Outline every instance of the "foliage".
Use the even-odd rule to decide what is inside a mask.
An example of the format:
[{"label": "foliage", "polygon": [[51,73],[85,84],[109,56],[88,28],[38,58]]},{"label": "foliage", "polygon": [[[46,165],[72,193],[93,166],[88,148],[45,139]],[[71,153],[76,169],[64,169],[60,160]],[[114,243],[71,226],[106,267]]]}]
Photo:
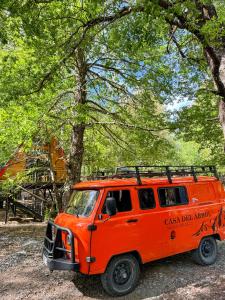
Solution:
[{"label": "foliage", "polygon": [[[70,5],[56,1],[51,1],[47,4],[41,2],[36,4],[31,1],[20,3],[5,1],[2,5],[6,14],[3,19],[6,30],[7,36],[2,42],[1,97],[3,112],[7,115],[2,122],[4,130],[0,143],[6,150],[2,160],[20,144],[24,142],[27,147],[31,146],[31,140],[38,135],[41,143],[52,134],[57,136],[66,153],[69,154],[71,129],[76,124],[85,123],[87,128],[85,139],[87,161],[97,159],[100,152],[95,156],[90,154],[96,143],[92,144],[93,136],[102,136],[100,148],[111,146],[106,152],[113,153],[111,163],[147,160],[154,161],[153,155],[159,158],[161,153],[169,147],[169,143],[160,132],[166,123],[163,114],[157,113],[158,106],[150,99],[157,94],[155,76],[161,81],[166,78],[164,69],[152,68],[154,60],[161,60],[160,51],[157,47],[147,50],[149,36],[143,36],[143,43],[135,39],[135,32],[129,34],[125,29],[125,21],[121,20],[117,27],[103,25],[99,28],[90,31],[80,45],[83,50],[87,66],[87,102],[81,105],[77,103],[76,94],[77,84],[76,49],[72,47],[79,41],[79,27],[91,17],[97,16],[104,11],[99,1],[87,3],[83,7],[71,0]],[[140,28],[145,21],[140,15],[135,21],[131,15],[129,21],[131,31],[137,30],[137,24]],[[115,1],[112,7],[108,7],[108,12],[112,12],[118,8]],[[144,151],[145,147],[150,148],[150,152]],[[11,122],[6,121],[10,116]],[[154,40],[159,41],[160,36]],[[138,48],[136,42],[139,42]]]},{"label": "foliage", "polygon": [[[114,166],[119,164],[148,163],[149,164],[203,162],[224,164],[221,130],[217,122],[218,108],[218,98],[212,93],[208,93],[207,89],[214,89],[213,85],[208,83],[210,73],[203,51],[204,45],[200,43],[194,32],[198,29],[206,42],[218,47],[218,37],[223,37],[225,12],[221,1],[199,1],[204,5],[214,3],[218,13],[218,18],[213,18],[204,23],[200,29],[195,20],[200,17],[193,0],[179,1],[141,0],[133,2],[129,7],[129,1],[107,1],[103,6],[101,1],[40,1],[27,0],[23,1],[3,0],[0,5],[0,21],[4,29],[1,31],[0,70],[0,146],[2,150],[0,154],[0,162],[5,162],[22,142],[28,150],[34,138],[42,143],[53,135],[57,136],[67,155],[70,153],[72,128],[78,124],[86,124],[85,139],[84,165],[93,168]],[[76,58],[78,48],[83,50],[86,65],[85,86],[86,96],[85,103],[80,104],[77,100],[78,80],[78,68]],[[182,28],[175,24],[182,16],[186,18],[186,27]],[[174,111],[174,105],[177,101],[183,103],[185,108]],[[168,105],[173,107],[172,116],[167,110]]]},{"label": "foliage", "polygon": [[13,177],[9,176],[6,175],[6,179],[5,180],[1,182],[1,192],[3,192],[5,194],[11,195],[15,195],[18,189],[18,185],[23,185],[21,184],[26,183],[27,176],[26,172],[19,172],[21,173],[17,173],[16,176]]},{"label": "foliage", "polygon": [[200,145],[202,149],[210,149],[210,157],[208,161],[209,163],[213,163],[219,165],[224,165],[225,161],[224,159],[223,146],[223,136],[222,132],[221,127],[218,121],[218,97],[210,93],[204,92],[199,92],[194,103],[190,107],[186,107],[178,112],[178,116],[177,125],[179,128],[179,134],[186,140],[194,140]]}]

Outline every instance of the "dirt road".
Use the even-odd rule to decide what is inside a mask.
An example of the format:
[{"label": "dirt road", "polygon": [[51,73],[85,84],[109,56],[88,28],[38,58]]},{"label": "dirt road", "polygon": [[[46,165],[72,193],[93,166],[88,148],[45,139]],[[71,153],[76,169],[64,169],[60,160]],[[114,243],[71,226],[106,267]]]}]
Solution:
[{"label": "dirt road", "polygon": [[[41,252],[44,230],[44,225],[24,225],[17,227],[0,227],[0,300],[25,299],[42,299],[46,300],[55,299],[110,299],[102,289],[98,276],[88,277],[67,272],[56,272],[50,273],[46,267],[42,264]],[[219,256],[216,264],[209,267],[202,267],[194,264],[191,260],[189,254],[181,255],[155,262],[144,266],[140,282],[134,293],[118,299],[206,299],[225,299],[225,242],[219,244]]]}]

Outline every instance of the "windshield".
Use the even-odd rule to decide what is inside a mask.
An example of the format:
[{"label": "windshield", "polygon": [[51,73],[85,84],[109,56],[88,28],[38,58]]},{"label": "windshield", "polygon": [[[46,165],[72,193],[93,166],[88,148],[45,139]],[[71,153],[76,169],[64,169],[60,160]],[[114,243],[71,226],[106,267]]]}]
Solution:
[{"label": "windshield", "polygon": [[67,213],[72,214],[79,216],[88,217],[91,213],[92,212],[96,202],[99,192],[96,190],[82,190],[84,191],[75,190],[72,194],[70,198],[69,205],[66,211]]}]

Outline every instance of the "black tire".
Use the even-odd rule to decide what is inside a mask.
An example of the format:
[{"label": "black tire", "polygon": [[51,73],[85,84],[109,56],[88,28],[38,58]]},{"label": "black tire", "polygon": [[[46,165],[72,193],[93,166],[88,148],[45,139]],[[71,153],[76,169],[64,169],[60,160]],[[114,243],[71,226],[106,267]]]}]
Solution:
[{"label": "black tire", "polygon": [[102,285],[104,289],[109,295],[114,296],[121,296],[132,292],[135,288],[138,282],[140,274],[140,267],[139,263],[133,255],[125,254],[113,258],[109,263],[106,270],[104,274],[101,275],[101,279]]},{"label": "black tire", "polygon": [[216,261],[218,252],[217,245],[217,243],[214,237],[206,237],[201,240],[201,241],[198,248],[195,250],[194,250],[192,255],[193,259],[196,263],[204,266],[213,264]]}]

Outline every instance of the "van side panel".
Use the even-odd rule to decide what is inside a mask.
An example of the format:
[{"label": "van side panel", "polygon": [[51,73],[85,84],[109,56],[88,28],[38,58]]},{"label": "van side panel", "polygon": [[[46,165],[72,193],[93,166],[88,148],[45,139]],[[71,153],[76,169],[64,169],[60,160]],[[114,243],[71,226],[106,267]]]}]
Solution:
[{"label": "van side panel", "polygon": [[221,219],[222,225],[219,227],[218,232],[219,235],[221,240],[224,240],[225,238],[225,192],[223,184],[219,181],[215,181],[217,182],[212,182],[215,192],[216,190],[217,197],[219,200],[221,204],[222,210],[222,214]]},{"label": "van side panel", "polygon": [[[187,189],[189,201],[187,205],[168,207],[162,214],[162,216],[167,233],[170,238],[170,248],[173,254],[176,254],[192,250],[197,248],[202,238],[209,235],[218,234],[223,238],[225,232],[224,217],[225,211],[220,198],[217,194],[212,183],[210,181],[205,183],[191,183],[185,185]],[[167,217],[165,214],[167,211]]]},{"label": "van side panel", "polygon": [[[113,256],[134,251],[138,252],[143,263],[166,257],[172,255],[196,249],[204,236],[219,234],[221,239],[225,239],[225,193],[222,184],[218,181],[214,181],[196,182],[192,181],[173,184],[168,183],[121,188],[110,188],[110,190],[129,189],[132,197],[132,210],[128,212],[118,213],[110,218],[106,215],[102,215],[102,210],[103,203],[107,193],[106,189],[95,219],[96,230],[92,232],[91,249],[91,256],[95,257],[95,262],[90,264],[90,274],[104,273],[108,263]],[[181,186],[186,188],[188,196],[188,203],[174,206],[161,207],[159,202],[158,189],[165,187],[174,187]],[[139,206],[138,192],[138,188],[150,188],[154,190],[156,205],[153,209],[143,210]],[[131,219],[137,221],[133,222],[126,222]],[[102,216],[102,219],[97,217]]]}]

